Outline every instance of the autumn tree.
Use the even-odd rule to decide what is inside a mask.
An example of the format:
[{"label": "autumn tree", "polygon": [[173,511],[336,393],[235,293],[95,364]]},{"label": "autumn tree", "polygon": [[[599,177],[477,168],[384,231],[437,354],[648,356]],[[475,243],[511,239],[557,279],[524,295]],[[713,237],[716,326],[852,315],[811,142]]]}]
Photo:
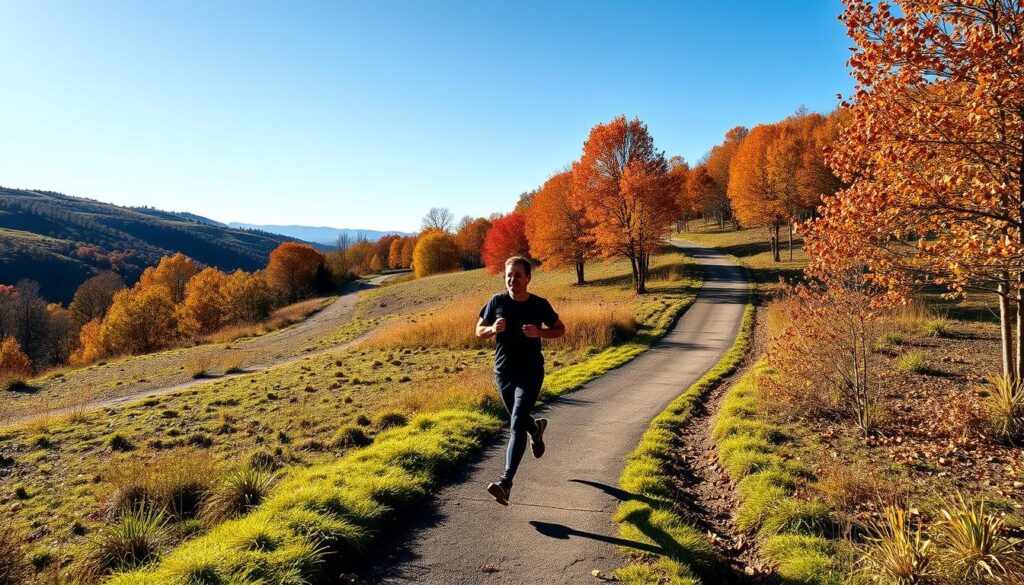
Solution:
[{"label": "autumn tree", "polygon": [[274,307],[276,293],[266,279],[260,274],[237,270],[227,278],[222,287],[228,322],[237,322],[254,323],[262,321],[270,315]]},{"label": "autumn tree", "polygon": [[595,125],[584,145],[582,158],[573,165],[573,197],[586,212],[586,217],[592,224],[591,234],[600,253],[607,257],[619,256],[629,258],[636,292],[645,293],[649,258],[666,240],[675,217],[675,198],[667,176],[668,166],[663,153],[656,150],[646,126],[638,119],[627,121],[624,115],[608,123]]},{"label": "autumn tree", "polygon": [[504,271],[507,258],[515,255],[530,256],[530,246],[526,234],[526,220],[522,214],[514,212],[510,214],[494,220],[485,237],[481,251],[481,257],[489,273],[494,274]]},{"label": "autumn tree", "polygon": [[311,246],[295,242],[284,242],[271,252],[265,275],[266,281],[290,303],[310,295],[316,290],[318,281],[326,270],[325,261],[323,254]]},{"label": "autumn tree", "polygon": [[102,336],[102,324],[100,318],[95,318],[82,326],[79,332],[79,343],[78,348],[69,356],[69,363],[76,366],[80,366],[93,363],[101,358],[105,356],[105,347]]},{"label": "autumn tree", "polygon": [[486,218],[471,218],[467,216],[460,225],[455,237],[465,268],[479,268],[483,266],[482,251],[485,238],[492,225],[491,221]]},{"label": "autumn tree", "polygon": [[696,216],[700,211],[695,200],[691,199],[689,190],[686,185],[690,175],[690,166],[681,156],[673,156],[669,161],[668,181],[674,194],[677,210],[677,218],[680,224],[679,230],[685,230],[687,226],[687,221]]},{"label": "autumn tree", "polygon": [[513,210],[515,213],[519,213],[525,216],[532,204],[534,198],[538,192],[538,190],[532,190],[521,193]]},{"label": "autumn tree", "polygon": [[16,339],[11,336],[6,336],[0,344],[0,376],[5,382],[5,386],[12,380],[23,380],[32,374],[32,363],[27,355],[23,352]]},{"label": "autumn tree", "polygon": [[416,278],[457,270],[460,265],[460,257],[459,250],[452,236],[441,230],[430,230],[423,233],[416,241],[412,264]]},{"label": "autumn tree", "polygon": [[579,206],[579,200],[570,196],[573,183],[571,170],[565,170],[550,177],[533,197],[532,203],[526,215],[526,232],[530,253],[550,266],[573,266],[576,271],[578,285],[585,282],[585,262],[597,256],[590,231],[593,227],[588,220],[584,209]]},{"label": "autumn tree", "polygon": [[740,144],[746,137],[749,131],[745,127],[737,126],[727,132],[722,143],[714,147],[708,154],[704,164],[711,179],[713,188],[709,190],[703,200],[703,209],[706,217],[712,217],[718,222],[720,228],[725,228],[725,221],[731,217],[731,211],[730,196],[728,191],[730,180],[730,171],[732,160]]},{"label": "autumn tree", "polygon": [[[716,206],[718,203],[707,203],[719,197],[720,191],[714,180],[710,175],[705,164],[701,164],[690,169],[684,184],[683,194],[679,203],[681,211],[686,218],[686,210],[692,210],[693,214],[702,213],[707,217],[708,209]],[[720,224],[721,228],[725,224]]]},{"label": "autumn tree", "polygon": [[769,164],[769,150],[778,136],[779,128],[773,125],[758,125],[750,131],[749,135],[741,142],[732,159],[729,172],[729,191],[733,210],[740,223],[748,227],[768,227],[772,255],[775,262],[780,262],[779,243],[780,230],[788,215],[784,200],[780,197],[777,187],[776,176],[772,174],[772,168]]},{"label": "autumn tree", "polygon": [[177,320],[175,314],[175,305],[167,286],[137,286],[131,289],[125,289],[115,294],[112,305],[102,323],[100,334],[109,353],[116,354],[140,354],[150,352],[170,346],[177,340]]},{"label": "autumn tree", "polygon": [[163,286],[168,290],[171,300],[175,303],[180,303],[184,298],[187,283],[200,269],[197,263],[190,258],[180,253],[162,257],[157,266],[147,268],[140,277],[139,283],[140,287]]},{"label": "autumn tree", "polygon": [[35,366],[39,367],[59,363],[61,357],[56,351],[60,336],[68,333],[61,322],[55,320],[53,315],[47,308],[47,303],[40,295],[38,283],[24,278],[13,287],[5,287],[0,296],[0,337],[13,337]]},{"label": "autumn tree", "polygon": [[[851,121],[843,130],[830,162],[849,187],[825,201],[821,218],[809,226],[806,243],[813,265],[827,265],[852,254],[868,265],[868,278],[897,292],[925,282],[943,285],[955,296],[986,290],[999,295],[1003,373],[1010,380],[1024,378],[1024,196],[1020,174],[1024,164],[1024,43],[1024,12],[1019,2],[873,2],[846,0],[842,18],[856,46],[848,64],[857,86],[847,104]],[[1017,336],[1013,333],[1015,313]]]},{"label": "autumn tree", "polygon": [[179,330],[187,335],[197,335],[206,334],[225,326],[229,321],[229,310],[224,292],[224,288],[229,278],[226,274],[212,267],[208,267],[197,274],[189,281],[186,287],[184,300],[177,308],[177,314]]},{"label": "autumn tree", "polygon": [[404,239],[401,255],[401,266],[404,268],[412,268],[415,247],[418,240],[418,236],[410,236]]},{"label": "autumn tree", "polygon": [[388,252],[388,266],[394,269],[403,268],[401,256],[402,247],[404,238],[399,237],[391,241]]},{"label": "autumn tree", "polygon": [[69,313],[73,323],[79,327],[94,319],[103,317],[112,302],[114,294],[125,287],[124,281],[118,274],[111,272],[103,272],[84,281],[76,291],[72,300],[68,307]]},{"label": "autumn tree", "polygon": [[451,232],[454,225],[454,216],[448,208],[431,208],[422,220],[422,230],[439,230],[445,232]]}]

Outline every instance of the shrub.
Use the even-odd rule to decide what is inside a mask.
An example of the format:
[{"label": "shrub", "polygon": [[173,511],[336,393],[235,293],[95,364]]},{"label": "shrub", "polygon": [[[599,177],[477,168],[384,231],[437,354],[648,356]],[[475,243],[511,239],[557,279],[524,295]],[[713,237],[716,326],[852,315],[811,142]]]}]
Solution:
[{"label": "shrub", "polygon": [[242,466],[228,473],[221,481],[212,492],[205,503],[203,510],[203,518],[210,522],[217,522],[246,512],[261,504],[279,480],[278,474],[270,468],[255,466]]},{"label": "shrub", "polygon": [[23,536],[16,532],[9,526],[0,526],[0,585],[23,585],[27,583],[32,575],[32,568],[28,560],[26,549],[27,542]]},{"label": "shrub", "polygon": [[121,571],[134,569],[155,558],[161,549],[168,542],[168,534],[163,514],[157,509],[140,506],[119,516],[99,529],[96,535],[90,542],[86,553],[79,568],[81,575],[87,580],[93,580],[101,575],[114,571]]},{"label": "shrub", "polygon": [[931,541],[924,536],[920,524],[915,530],[911,528],[907,516],[907,510],[901,507],[888,506],[882,520],[874,522],[871,528],[873,535],[864,549],[860,562],[862,573],[874,581],[902,585],[915,585],[929,582],[933,575]]},{"label": "shrub", "polygon": [[371,440],[360,426],[356,425],[347,425],[340,428],[334,435],[330,443],[337,448],[349,448],[365,446],[369,444]]},{"label": "shrub", "polygon": [[967,582],[1001,581],[1002,577],[1015,574],[1021,569],[1020,560],[1013,544],[1002,535],[1004,520],[986,512],[984,502],[967,502],[960,494],[954,501],[946,504],[940,511],[943,520],[937,524],[937,540],[942,548],[943,563],[956,579]]},{"label": "shrub", "polygon": [[183,366],[187,375],[193,379],[197,379],[205,377],[209,375],[212,369],[212,361],[211,357],[203,354],[195,353],[184,360]]},{"label": "shrub", "polygon": [[898,370],[908,373],[923,373],[929,371],[929,364],[922,351],[911,351],[898,357],[895,364]]}]

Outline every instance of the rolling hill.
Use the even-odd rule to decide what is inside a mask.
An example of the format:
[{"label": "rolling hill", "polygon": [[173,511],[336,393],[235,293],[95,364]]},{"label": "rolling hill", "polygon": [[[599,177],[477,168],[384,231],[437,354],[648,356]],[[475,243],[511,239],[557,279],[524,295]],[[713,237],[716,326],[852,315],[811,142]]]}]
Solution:
[{"label": "rolling hill", "polygon": [[346,235],[353,241],[359,238],[363,237],[372,242],[376,241],[383,236],[392,234],[402,236],[409,236],[415,234],[406,232],[324,227],[303,226],[297,225],[261,225],[232,222],[228,224],[229,227],[243,229],[254,229],[287,236],[326,246],[334,246],[339,236]]},{"label": "rolling hill", "polygon": [[233,229],[193,214],[168,212],[149,208],[128,208],[53,192],[23,190],[0,187],[0,283],[13,284],[25,277],[39,282],[42,295],[50,301],[69,302],[78,286],[86,279],[104,270],[115,270],[130,284],[137,279],[145,267],[156,264],[161,256],[180,251],[199,262],[227,271],[238,269],[253,270],[264,268],[271,251],[281,243],[295,239],[258,230]]}]

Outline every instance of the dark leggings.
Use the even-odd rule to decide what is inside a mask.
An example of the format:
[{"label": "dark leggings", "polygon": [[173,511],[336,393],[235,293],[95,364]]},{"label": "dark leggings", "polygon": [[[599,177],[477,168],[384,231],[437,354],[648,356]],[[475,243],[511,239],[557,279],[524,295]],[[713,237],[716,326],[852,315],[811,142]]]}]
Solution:
[{"label": "dark leggings", "polygon": [[506,467],[501,481],[506,487],[510,487],[519,465],[524,455],[527,443],[527,435],[534,435],[537,430],[537,425],[530,413],[538,397],[545,373],[541,372],[522,374],[496,373],[496,381],[502,401],[511,418],[510,435],[506,457]]}]

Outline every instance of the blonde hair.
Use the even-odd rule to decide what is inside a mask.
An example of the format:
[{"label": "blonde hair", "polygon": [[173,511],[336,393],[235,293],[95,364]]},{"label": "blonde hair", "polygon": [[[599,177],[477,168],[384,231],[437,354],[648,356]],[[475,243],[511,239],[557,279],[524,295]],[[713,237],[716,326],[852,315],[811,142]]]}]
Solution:
[{"label": "blonde hair", "polygon": [[524,256],[518,255],[507,258],[505,264],[506,270],[509,265],[517,264],[520,265],[527,276],[532,278],[532,262]]}]

